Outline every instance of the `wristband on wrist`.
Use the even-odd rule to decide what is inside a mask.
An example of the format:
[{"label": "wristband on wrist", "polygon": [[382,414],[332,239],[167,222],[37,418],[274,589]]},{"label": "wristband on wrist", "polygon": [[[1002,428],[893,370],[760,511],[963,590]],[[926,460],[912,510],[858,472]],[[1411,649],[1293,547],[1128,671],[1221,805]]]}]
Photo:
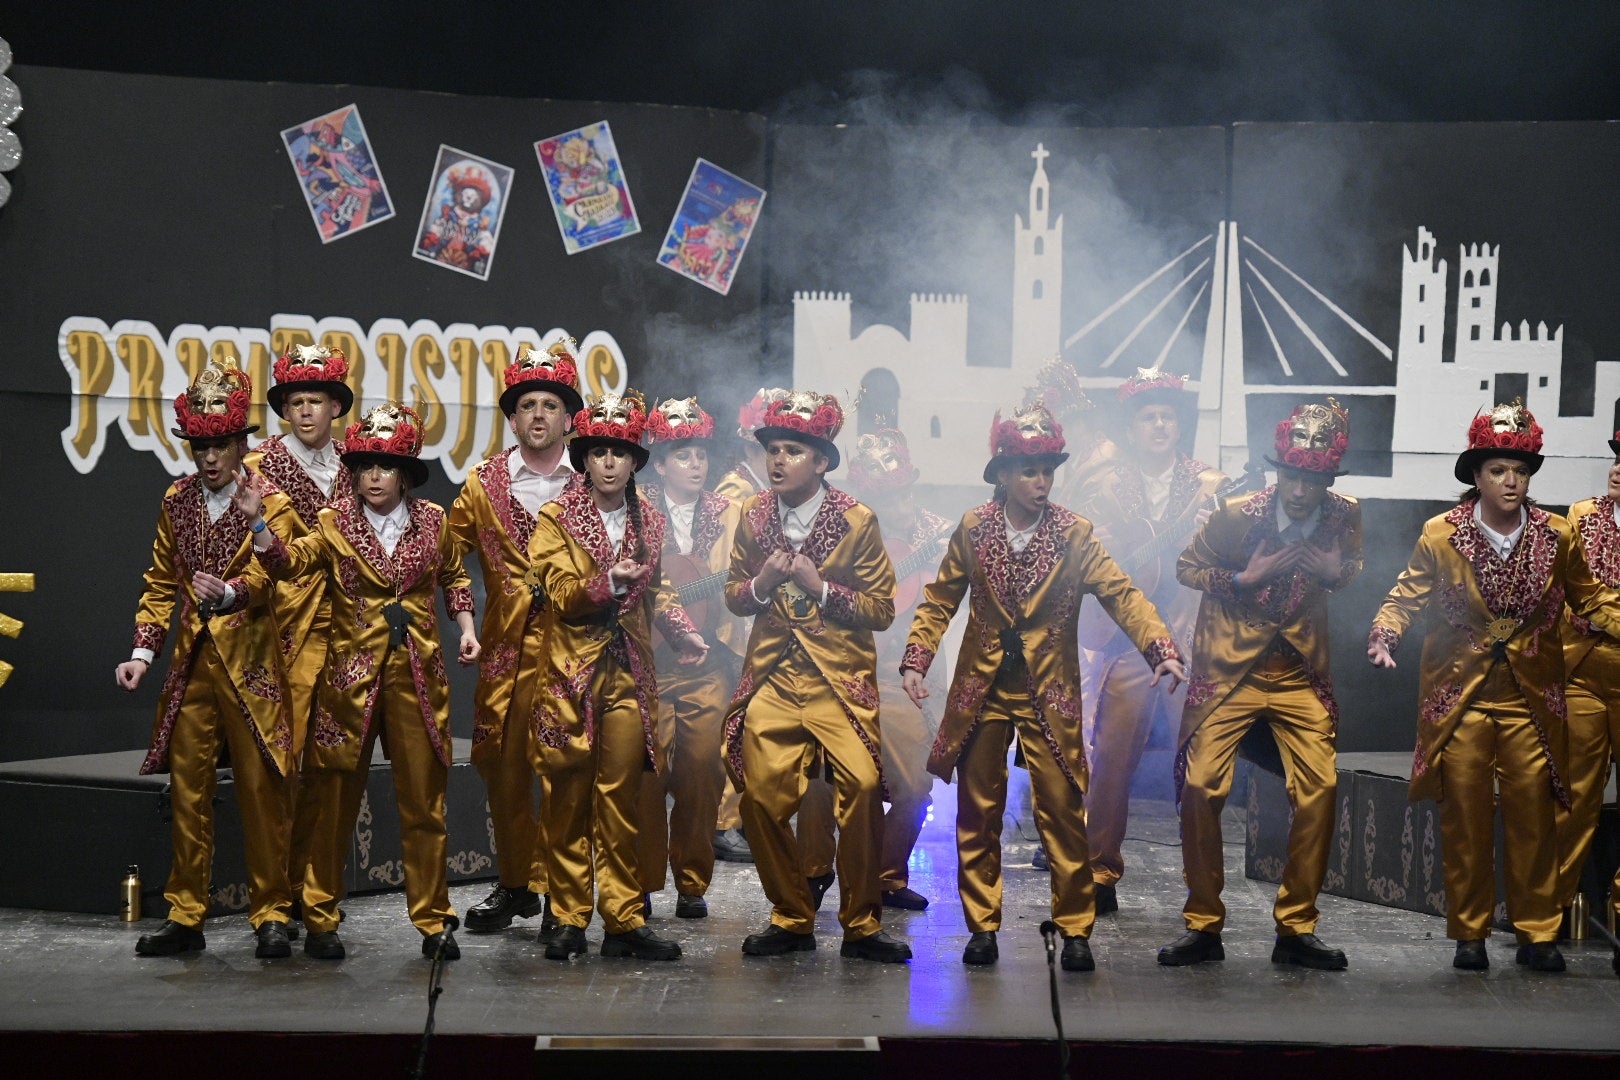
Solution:
[{"label": "wristband on wrist", "polygon": [[267,527],[267,522],[261,517],[257,522],[250,527],[250,531],[254,534],[262,533]]}]

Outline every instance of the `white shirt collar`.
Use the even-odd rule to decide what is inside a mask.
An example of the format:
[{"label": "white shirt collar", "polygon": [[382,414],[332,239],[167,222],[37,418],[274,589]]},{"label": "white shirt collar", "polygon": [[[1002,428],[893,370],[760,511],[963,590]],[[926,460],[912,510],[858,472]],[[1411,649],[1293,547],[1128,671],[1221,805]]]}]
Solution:
[{"label": "white shirt collar", "polygon": [[1495,554],[1504,561],[1510,557],[1514,547],[1524,530],[1528,516],[1524,505],[1520,505],[1519,524],[1511,533],[1503,534],[1495,531],[1483,519],[1479,500],[1475,500],[1473,518],[1492,547]]},{"label": "white shirt collar", "polygon": [[1028,529],[1016,529],[1004,513],[1004,519],[1006,534],[1009,545],[1015,554],[1022,553],[1044,521],[1044,509]]},{"label": "white shirt collar", "polygon": [[372,510],[370,506],[362,501],[361,505],[368,522],[376,533],[386,552],[391,557],[399,541],[409,526],[410,514],[407,500],[402,500],[388,515],[381,515]]},{"label": "white shirt collar", "polygon": [[615,510],[598,510],[611,543],[614,559],[622,543],[626,530],[628,503],[627,501]]},{"label": "white shirt collar", "polygon": [[692,533],[698,500],[683,504],[676,504],[670,501],[666,487],[663,501],[673,537],[676,541],[678,550],[683,554],[690,554],[693,546]]},{"label": "white shirt collar", "polygon": [[792,548],[796,551],[800,550],[808,538],[825,497],[826,487],[818,484],[815,494],[807,501],[796,507],[789,507],[782,500],[778,500],[779,515],[785,537]]},{"label": "white shirt collar", "polygon": [[329,440],[327,445],[317,450],[310,449],[293,434],[289,433],[280,440],[289,453],[324,494],[330,497],[339,469],[339,463],[335,442]]},{"label": "white shirt collar", "polygon": [[222,488],[216,491],[203,486],[204,502],[211,523],[219,520],[230,507],[230,501],[236,490],[237,483],[233,480]]},{"label": "white shirt collar", "polygon": [[574,471],[566,451],[560,457],[557,466],[548,473],[541,473],[528,466],[521,452],[521,447],[513,447],[509,452],[507,464],[510,478],[515,480],[524,475],[539,477],[546,479],[559,479],[566,480]]},{"label": "white shirt collar", "polygon": [[1302,521],[1296,522],[1288,516],[1280,498],[1275,500],[1275,523],[1279,535],[1285,533],[1291,525],[1297,524],[1303,537],[1308,540],[1314,533],[1320,522],[1322,509],[1320,504]]}]

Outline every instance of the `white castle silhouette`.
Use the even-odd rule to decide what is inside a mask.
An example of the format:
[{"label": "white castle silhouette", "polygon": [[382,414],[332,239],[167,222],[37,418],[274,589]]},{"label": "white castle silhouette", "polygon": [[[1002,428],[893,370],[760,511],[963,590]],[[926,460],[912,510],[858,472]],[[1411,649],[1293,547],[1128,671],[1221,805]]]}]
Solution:
[{"label": "white castle silhouette", "polygon": [[[1520,396],[1546,430],[1546,454],[1562,459],[1537,476],[1536,496],[1555,506],[1602,491],[1620,395],[1620,362],[1599,362],[1594,373],[1594,407],[1590,415],[1560,415],[1563,326],[1497,321],[1500,245],[1472,244],[1459,248],[1453,356],[1443,355],[1449,269],[1430,230],[1419,225],[1415,245],[1403,248],[1399,335],[1394,350],[1248,237],[1241,240],[1288,275],[1396,367],[1395,385],[1359,385],[1255,262],[1242,260],[1237,222],[1224,222],[1065,340],[1062,332],[1063,218],[1053,219],[1044,145],[1036,145],[1027,217],[1015,214],[1010,369],[968,366],[968,299],[965,295],[912,294],[909,336],[879,323],[852,337],[851,294],[809,291],[794,293],[794,385],[864,391],[862,424],[879,414],[899,424],[930,484],[979,484],[990,412],[1016,401],[1044,362],[1098,327],[1130,298],[1214,239],[1214,251],[1175,284],[1097,371],[1079,371],[1101,407],[1125,374],[1100,371],[1209,267],[1158,356],[1163,359],[1208,291],[1201,377],[1191,385],[1199,394],[1197,453],[1235,475],[1253,455],[1246,441],[1248,393],[1395,397],[1390,475],[1343,477],[1340,488],[1363,497],[1443,499],[1457,485],[1450,472],[1468,424],[1479,408]],[[1252,276],[1343,381],[1314,385],[1297,378],[1251,285]],[[1248,386],[1243,377],[1243,295],[1249,295],[1288,383]],[[846,424],[844,441],[853,442],[861,423]],[[986,401],[989,384],[1000,396]]]}]

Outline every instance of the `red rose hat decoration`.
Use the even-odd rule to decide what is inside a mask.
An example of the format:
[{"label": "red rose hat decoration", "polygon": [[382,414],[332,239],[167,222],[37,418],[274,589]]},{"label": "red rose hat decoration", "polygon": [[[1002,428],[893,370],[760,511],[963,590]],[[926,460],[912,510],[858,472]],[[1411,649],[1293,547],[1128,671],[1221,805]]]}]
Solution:
[{"label": "red rose hat decoration", "polygon": [[341,403],[340,416],[350,412],[355,395],[345,381],[349,370],[344,352],[324,346],[296,344],[273,364],[274,382],[267,392],[268,404],[277,415],[284,417],[284,402],[288,395],[299,390],[313,390],[325,392]]},{"label": "red rose hat decoration", "polygon": [[998,474],[1005,465],[1048,464],[1055,468],[1069,458],[1062,429],[1045,405],[1037,403],[1020,408],[1010,419],[1003,420],[999,409],[992,421],[989,443],[990,457],[982,474],[986,483],[996,484]]},{"label": "red rose hat decoration", "polygon": [[427,465],[419,457],[422,445],[422,420],[415,411],[401,404],[387,401],[366,412],[360,420],[349,427],[345,436],[345,452],[340,456],[350,471],[357,473],[372,464],[404,470],[413,487],[419,487],[429,479]]},{"label": "red rose hat decoration", "polygon": [[1468,447],[1459,455],[1454,468],[1454,475],[1462,484],[1473,485],[1475,472],[1484,461],[1494,457],[1505,457],[1526,462],[1532,475],[1542,466],[1543,429],[1519,398],[1510,403],[1496,405],[1488,412],[1477,414],[1468,429]]},{"label": "red rose hat decoration", "polygon": [[715,419],[701,407],[694,396],[683,399],[666,399],[647,414],[645,430],[649,447],[668,449],[696,440],[712,441],[715,430]]},{"label": "red rose hat decoration", "polygon": [[1325,403],[1307,403],[1297,406],[1290,415],[1276,426],[1274,443],[1275,457],[1265,459],[1274,466],[1323,475],[1331,478],[1345,474],[1340,467],[1343,457],[1349,446],[1349,412],[1335,398],[1329,397]]},{"label": "red rose hat decoration", "polygon": [[568,442],[568,452],[575,471],[583,471],[586,453],[593,447],[603,445],[617,446],[631,452],[638,470],[645,467],[650,456],[648,449],[641,444],[647,421],[644,397],[637,391],[628,388],[623,394],[606,394],[597,399],[588,407],[577,412],[574,418],[575,436]]},{"label": "red rose hat decoration", "polygon": [[738,413],[738,437],[745,440],[753,440],[757,430],[764,423],[767,408],[771,403],[784,399],[790,391],[783,388],[761,388],[750,401],[740,407]]},{"label": "red rose hat decoration", "polygon": [[827,457],[829,470],[837,468],[842,460],[835,442],[844,422],[844,411],[834,395],[802,390],[794,390],[767,405],[763,421],[757,428],[753,436],[765,447],[773,440],[790,440],[814,447]]},{"label": "red rose hat decoration", "polygon": [[557,395],[571,416],[585,407],[579,391],[577,365],[574,354],[578,347],[571,337],[554,343],[542,351],[524,344],[513,363],[504,370],[505,387],[498,402],[507,418],[514,414],[519,400],[527,393],[541,391]]},{"label": "red rose hat decoration", "polygon": [[848,480],[851,489],[864,496],[893,492],[905,489],[915,483],[920,474],[910,458],[908,445],[903,433],[894,428],[882,428],[859,437],[849,465]]},{"label": "red rose hat decoration", "polygon": [[247,423],[251,404],[252,384],[249,376],[238,368],[236,357],[226,356],[222,362],[211,357],[184,393],[177,396],[174,405],[178,427],[170,429],[173,435],[184,440],[202,439],[209,440],[249,434],[258,430],[258,426]]}]

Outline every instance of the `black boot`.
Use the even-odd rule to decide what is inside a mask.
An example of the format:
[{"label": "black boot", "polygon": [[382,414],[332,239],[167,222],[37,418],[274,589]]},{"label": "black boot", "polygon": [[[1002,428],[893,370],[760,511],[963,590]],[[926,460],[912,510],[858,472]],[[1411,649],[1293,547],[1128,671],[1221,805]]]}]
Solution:
[{"label": "black boot", "polygon": [[962,963],[966,965],[980,966],[993,964],[1000,958],[995,931],[979,931],[972,934],[962,954]]},{"label": "black boot", "polygon": [[1347,959],[1342,951],[1325,945],[1313,932],[1294,935],[1278,935],[1271,958],[1273,963],[1297,965],[1320,970],[1336,971],[1347,969]]},{"label": "black boot", "polygon": [[175,955],[191,951],[203,951],[206,947],[205,937],[201,929],[186,926],[172,920],[166,920],[156,933],[144,935],[139,938],[136,945],[136,954],[142,956],[160,956]]},{"label": "black boot", "polygon": [[286,958],[291,955],[290,941],[285,922],[267,920],[254,929],[257,942],[255,958],[266,959]]},{"label": "black boot", "polygon": [[604,957],[630,957],[641,960],[662,961],[673,961],[681,956],[680,946],[675,942],[655,936],[649,927],[643,925],[628,932],[616,934],[610,933],[604,934],[600,952]]},{"label": "black boot", "polygon": [[1085,972],[1094,970],[1095,965],[1087,938],[1079,936],[1065,936],[1059,964],[1064,971]]},{"label": "black boot", "polygon": [[1565,961],[1556,943],[1551,941],[1526,944],[1519,947],[1515,958],[1518,964],[1527,966],[1533,971],[1548,973],[1562,972],[1566,970]]},{"label": "black boot", "polygon": [[796,933],[771,923],[765,931],[747,936],[742,945],[743,954],[755,956],[774,956],[799,951],[815,951],[816,941],[813,933]]},{"label": "black boot", "polygon": [[574,956],[583,955],[587,950],[587,943],[584,928],[571,925],[559,925],[547,944],[544,954],[547,959],[567,961]]},{"label": "black boot", "polygon": [[323,960],[340,960],[346,957],[346,949],[336,931],[320,932],[310,931],[305,938],[303,949],[306,955],[314,959]]},{"label": "black boot", "polygon": [[893,938],[885,932],[881,930],[864,938],[843,941],[839,954],[845,958],[854,958],[886,963],[900,963],[912,960],[912,952],[908,944]]},{"label": "black boot", "polygon": [[470,933],[490,933],[509,927],[515,917],[527,918],[542,912],[542,897],[527,888],[514,888],[497,884],[486,898],[467,911],[464,924]]},{"label": "black boot", "polygon": [[1224,951],[1219,934],[1189,929],[1174,942],[1160,949],[1157,958],[1159,964],[1167,966],[1184,966],[1203,962],[1224,960]]},{"label": "black boot", "polygon": [[437,954],[445,961],[459,960],[461,953],[452,931],[446,929],[433,934],[424,936],[421,947],[423,956],[431,959]]}]

